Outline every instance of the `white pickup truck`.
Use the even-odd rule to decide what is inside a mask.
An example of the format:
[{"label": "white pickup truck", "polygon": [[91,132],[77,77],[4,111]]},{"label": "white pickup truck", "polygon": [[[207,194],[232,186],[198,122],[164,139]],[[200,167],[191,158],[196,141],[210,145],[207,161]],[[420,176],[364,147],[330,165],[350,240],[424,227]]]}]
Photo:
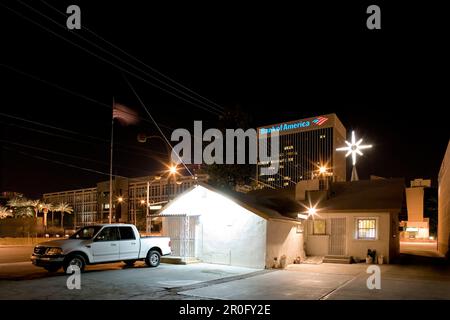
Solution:
[{"label": "white pickup truck", "polygon": [[66,272],[70,265],[77,265],[82,271],[86,265],[122,261],[131,266],[138,260],[145,260],[146,264],[151,267],[155,267],[159,265],[161,256],[171,254],[170,242],[170,238],[166,237],[141,237],[136,227],[131,224],[107,224],[105,225],[95,225],[83,227],[67,239],[50,241],[38,244],[34,249],[31,259],[32,263],[37,266],[43,267],[51,272],[55,272],[62,266]]}]

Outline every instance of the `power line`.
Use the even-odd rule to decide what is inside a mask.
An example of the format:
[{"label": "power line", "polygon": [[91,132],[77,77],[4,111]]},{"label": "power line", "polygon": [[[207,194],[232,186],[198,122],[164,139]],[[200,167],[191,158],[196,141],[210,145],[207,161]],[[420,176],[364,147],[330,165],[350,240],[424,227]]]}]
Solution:
[{"label": "power line", "polygon": [[[61,161],[49,159],[44,157],[35,155],[22,151],[16,150],[12,148],[5,146],[1,146],[1,148],[15,152],[19,153],[28,157],[30,157],[42,160],[47,161],[65,166],[73,168],[75,168],[93,173],[99,174],[101,175],[105,175],[109,176],[111,174],[88,168],[83,167],[65,162],[61,162]],[[127,178],[122,176],[118,175],[113,175],[116,177]]]},{"label": "power line", "polygon": [[[66,38],[35,21],[12,9],[4,5],[1,5],[4,7],[25,19],[40,27],[65,41],[70,43],[94,56],[103,61],[115,67],[121,71],[129,74],[145,82],[150,85],[155,87],[184,101],[204,110],[217,115],[221,115],[222,112],[214,111],[203,106],[199,105],[180,96],[138,75],[137,74],[117,65],[109,60],[104,58],[80,45]],[[86,39],[77,33],[73,33],[78,37],[114,57],[118,60],[144,73],[146,73],[127,62],[95,44]],[[43,14],[37,10],[18,0],[21,4],[27,7],[38,14],[57,25],[59,27],[65,29],[65,27],[60,25],[58,22],[47,16]],[[190,96],[183,92],[183,94],[191,98]]]},{"label": "power line", "polygon": [[[165,75],[159,71],[145,63],[109,41],[100,36],[96,33],[88,28],[83,24],[83,30],[85,30],[99,39],[103,41],[132,59],[138,62],[152,71],[158,74],[164,78],[170,81],[196,95],[202,98],[217,107],[219,111],[223,111],[224,109],[223,107],[216,103],[201,95],[171,78]],[[40,1],[48,7],[62,15],[65,16],[64,13],[49,4],[46,1],[42,0]],[[155,79],[159,81],[161,80]]]},{"label": "power line", "polygon": [[[109,143],[110,141],[106,139],[77,132],[61,128],[31,120],[19,117],[6,114],[0,112],[0,116],[8,117],[9,118],[26,122],[36,125],[64,132],[89,138],[98,141],[97,143]],[[93,143],[91,142],[71,137],[36,129],[27,127],[25,127],[10,123],[3,123],[4,124],[16,127],[27,130],[38,132],[43,134],[55,136],[67,139],[84,143]],[[150,151],[145,149],[134,146],[126,145],[119,143],[115,144],[120,147],[128,148],[133,149],[144,152]],[[151,150],[151,152],[162,155],[166,155],[165,153],[157,151]],[[151,157],[151,155],[149,155],[134,153],[134,154],[146,156]]]},{"label": "power line", "polygon": [[162,137],[166,142],[171,149],[173,153],[175,153],[180,161],[186,169],[191,176],[194,177],[192,173],[176,152],[173,151],[173,147],[172,146],[160,128],[158,124],[153,117],[139,96],[131,84],[128,80],[125,75],[123,75],[124,79],[131,89],[142,106],[147,113],[148,115],[159,131]]},{"label": "power line", "polygon": [[[62,156],[76,159],[86,161],[88,161],[104,165],[108,165],[110,164],[106,162],[79,156],[65,153],[48,149],[29,145],[11,141],[0,139],[0,142],[6,143],[17,146],[30,149],[44,152]],[[119,165],[115,166],[129,170],[144,172],[149,173],[151,173],[150,172],[143,170],[132,168],[127,167]]]},{"label": "power line", "polygon": [[[57,33],[27,17],[13,9],[10,8],[0,3],[0,5],[14,13],[20,17],[30,22],[35,25],[36,25],[50,33],[67,42],[72,44],[77,47],[86,52],[109,64],[123,72],[125,72],[151,85],[155,85],[154,84],[138,75],[123,68],[108,60],[77,44],[65,38]],[[186,102],[194,105],[209,112],[219,115],[221,115],[203,107],[195,104],[179,96],[168,91],[161,87],[161,90],[173,95]]]},{"label": "power line", "polygon": [[[161,162],[161,160],[167,156],[165,153],[157,151],[152,151],[148,154],[135,152],[133,151],[123,149],[125,148],[134,148],[138,150],[149,151],[147,150],[132,146],[126,146],[122,144],[117,144],[116,147],[120,147],[115,150],[124,153],[131,154],[144,157]],[[82,143],[91,144],[102,144],[97,142],[91,142],[71,137],[62,135],[41,130],[27,127],[25,127],[10,123],[0,121],[1,124],[18,128],[35,132],[42,134],[59,137],[65,139]],[[151,153],[159,154],[160,156],[155,155]],[[132,168],[125,167],[124,168],[130,169]],[[118,166],[121,167],[123,166]]]},{"label": "power line", "polygon": [[[86,100],[104,107],[110,109],[114,108],[112,106],[100,101],[94,99],[85,95],[71,90],[54,83],[48,81],[31,74],[27,73],[23,71],[8,65],[0,64],[0,66],[10,69],[12,71],[35,80],[56,88],[67,93],[77,96]],[[142,121],[153,124],[147,118],[137,117]],[[164,124],[159,125],[164,128],[169,130],[173,130],[173,128]],[[125,110],[122,111],[126,113],[133,114]]]}]

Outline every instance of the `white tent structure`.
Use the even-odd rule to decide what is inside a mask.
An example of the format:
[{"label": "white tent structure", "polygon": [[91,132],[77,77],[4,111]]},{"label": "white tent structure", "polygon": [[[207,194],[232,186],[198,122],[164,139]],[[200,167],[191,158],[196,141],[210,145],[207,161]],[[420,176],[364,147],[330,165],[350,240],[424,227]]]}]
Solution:
[{"label": "white tent structure", "polygon": [[242,200],[224,194],[207,185],[201,184],[189,189],[159,211],[158,216],[162,217],[162,235],[171,237],[173,255],[185,258],[194,258],[204,262],[258,268],[273,267],[274,263],[291,263],[298,257],[303,255],[303,245],[302,222],[296,219],[286,217],[271,209],[253,206]]}]

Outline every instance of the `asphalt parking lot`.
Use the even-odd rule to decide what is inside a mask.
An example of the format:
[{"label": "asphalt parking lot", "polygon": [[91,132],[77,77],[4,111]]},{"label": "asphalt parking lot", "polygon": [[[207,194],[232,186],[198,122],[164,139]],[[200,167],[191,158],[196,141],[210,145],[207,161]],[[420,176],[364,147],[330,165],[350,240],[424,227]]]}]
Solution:
[{"label": "asphalt parking lot", "polygon": [[[161,264],[158,268],[147,268],[143,262],[137,262],[134,267],[127,267],[122,263],[118,263],[90,266],[81,275],[81,289],[68,289],[66,284],[69,277],[60,270],[57,274],[49,273],[43,269],[35,267],[28,261],[29,257],[28,249],[0,248],[0,294],[0,299],[171,299],[195,300],[200,299],[267,300],[273,299],[312,300],[322,300],[399,299],[403,300],[416,299],[450,299],[450,265],[438,262],[435,257],[424,256],[420,257],[404,255],[403,264],[381,265],[381,289],[368,290],[366,283],[368,277],[366,264],[343,265],[339,264],[309,264],[291,265],[285,270],[261,270],[246,268],[202,263],[186,265]],[[17,253],[10,261],[2,254],[12,249]],[[21,249],[23,254],[17,255]]]}]

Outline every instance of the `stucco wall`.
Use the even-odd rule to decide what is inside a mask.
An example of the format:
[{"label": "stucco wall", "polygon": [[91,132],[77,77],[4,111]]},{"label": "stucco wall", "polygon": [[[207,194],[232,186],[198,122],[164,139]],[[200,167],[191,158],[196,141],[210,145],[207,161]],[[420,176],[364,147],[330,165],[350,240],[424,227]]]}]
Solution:
[{"label": "stucco wall", "polygon": [[274,257],[276,257],[279,264],[282,255],[286,255],[286,264],[292,264],[297,257],[304,257],[304,240],[303,233],[297,233],[297,225],[290,222],[268,220],[267,223],[267,243],[266,266],[267,268],[271,268],[274,263]]},{"label": "stucco wall", "polygon": [[450,241],[450,142],[449,142],[441,167],[438,180],[439,184],[438,195],[438,252],[449,257],[450,253],[449,251]]},{"label": "stucco wall", "polygon": [[[390,260],[389,256],[395,255],[398,250],[398,246],[399,240],[397,236],[393,239],[391,232],[393,226],[396,222],[391,220],[391,216],[388,212],[384,213],[362,213],[320,213],[320,219],[326,219],[327,227],[326,227],[328,236],[330,232],[329,223],[331,218],[346,218],[346,237],[345,241],[346,247],[345,251],[347,256],[358,257],[356,258],[365,259],[368,249],[375,249],[378,255],[380,254],[384,255],[384,262],[388,264]],[[362,240],[356,239],[356,218],[377,218],[377,223],[378,235],[377,240]],[[319,248],[321,253],[325,250],[323,242],[325,237],[323,236],[311,236],[309,233],[306,240],[307,244],[307,248]]]},{"label": "stucco wall", "polygon": [[309,256],[324,256],[328,254],[329,239],[329,235],[313,235],[308,234],[307,236],[306,247],[306,254]]}]

